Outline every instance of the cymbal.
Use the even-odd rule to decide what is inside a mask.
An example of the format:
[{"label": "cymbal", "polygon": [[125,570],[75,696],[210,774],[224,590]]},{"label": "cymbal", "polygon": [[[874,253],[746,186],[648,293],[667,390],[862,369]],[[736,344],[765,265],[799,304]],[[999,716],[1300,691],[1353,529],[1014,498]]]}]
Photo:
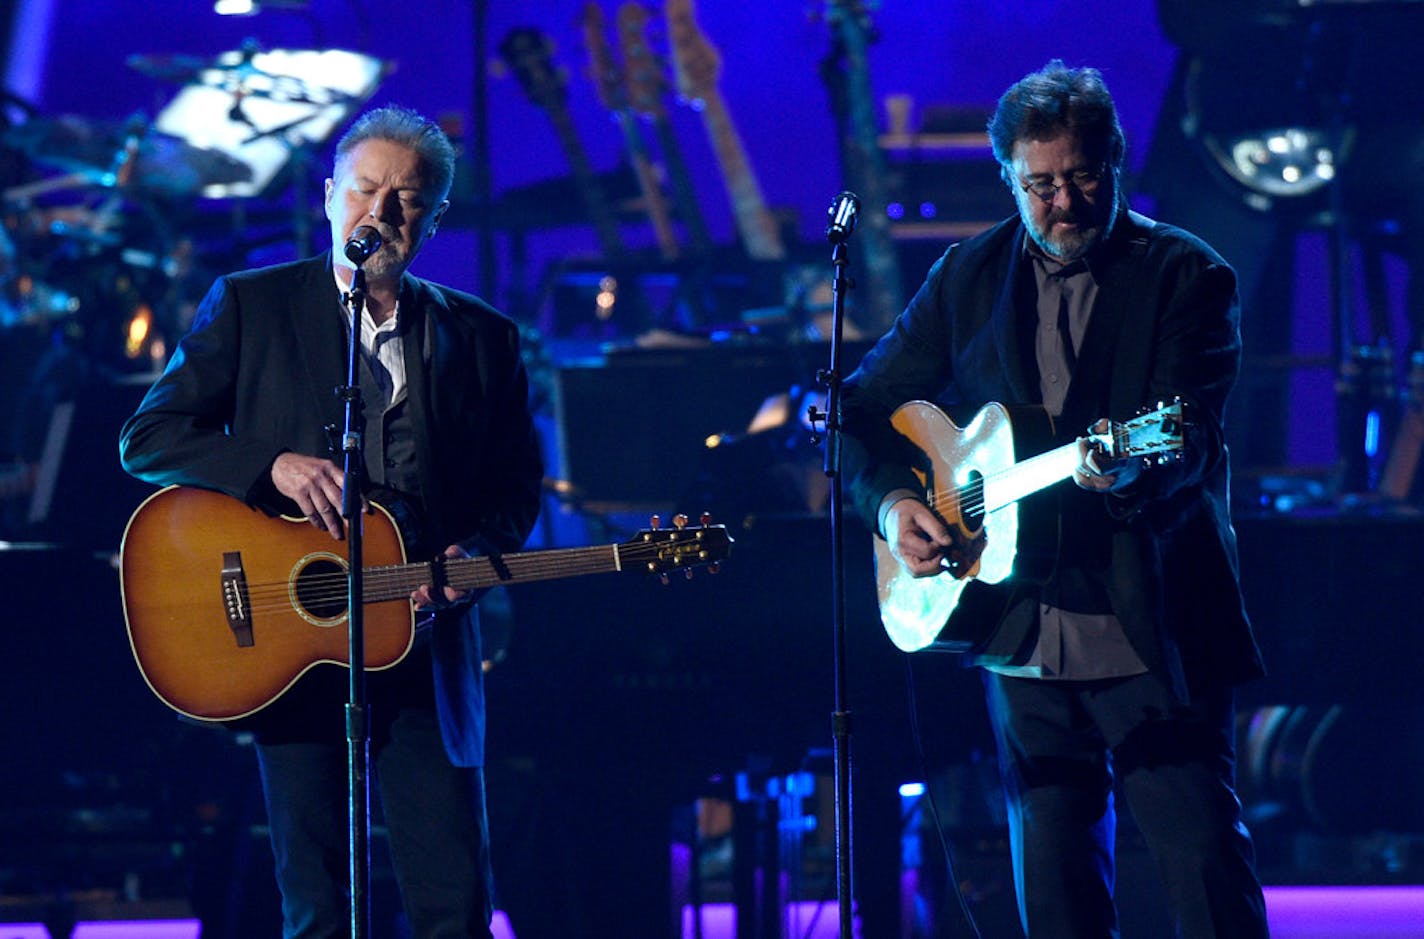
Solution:
[{"label": "cymbal", "polygon": [[3,141],[36,162],[74,174],[93,185],[130,188],[168,195],[190,195],[209,185],[237,183],[250,179],[253,171],[246,163],[220,151],[197,147],[179,138],[146,129],[145,122],[97,122],[71,114],[53,118],[33,119],[4,133]]},{"label": "cymbal", "polygon": [[321,55],[316,51],[263,51],[251,45],[209,58],[179,54],[131,54],[126,61],[129,67],[154,79],[179,84],[221,88],[247,97],[272,98],[295,103],[324,105],[352,100],[354,96],[338,89],[309,83],[300,62]]},{"label": "cymbal", "polygon": [[[248,164],[222,151],[194,146],[177,137],[152,131],[138,140],[128,184],[144,190],[165,191],[181,194],[196,192],[207,186],[244,182],[252,178],[253,170]],[[125,170],[120,169],[117,174],[122,178]]]},{"label": "cymbal", "polygon": [[213,59],[181,54],[132,54],[125,60],[129,67],[150,78],[180,84],[198,81],[205,73],[213,71],[266,75],[250,65],[250,56],[245,62],[242,58],[235,62],[224,61],[221,57]]}]

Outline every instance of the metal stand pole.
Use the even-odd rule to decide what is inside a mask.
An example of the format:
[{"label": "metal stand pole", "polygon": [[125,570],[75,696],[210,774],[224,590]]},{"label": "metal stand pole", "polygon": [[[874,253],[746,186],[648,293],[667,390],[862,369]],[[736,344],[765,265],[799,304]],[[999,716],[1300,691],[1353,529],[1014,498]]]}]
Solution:
[{"label": "metal stand pole", "polygon": [[351,316],[347,384],[337,390],[345,405],[345,426],[342,441],[344,479],[342,513],[346,523],[348,558],[349,696],[346,711],[351,917],[351,939],[367,939],[370,919],[369,876],[370,799],[368,770],[369,744],[364,656],[363,543],[362,497],[364,417],[359,375],[362,312],[366,294],[366,280],[363,265],[357,265],[348,299]]},{"label": "metal stand pole", "polygon": [[836,865],[840,939],[853,939],[852,815],[852,713],[848,705],[844,588],[843,507],[840,422],[841,352],[846,296],[853,283],[848,274],[847,242],[854,228],[860,200],[852,193],[842,191],[831,204],[827,236],[833,246],[834,281],[833,320],[829,367],[819,375],[827,390],[826,414],[818,414],[813,406],[809,414],[813,423],[824,419],[826,441],[824,471],[831,483],[830,504],[832,571],[834,669],[834,711],[832,716],[835,796]]}]

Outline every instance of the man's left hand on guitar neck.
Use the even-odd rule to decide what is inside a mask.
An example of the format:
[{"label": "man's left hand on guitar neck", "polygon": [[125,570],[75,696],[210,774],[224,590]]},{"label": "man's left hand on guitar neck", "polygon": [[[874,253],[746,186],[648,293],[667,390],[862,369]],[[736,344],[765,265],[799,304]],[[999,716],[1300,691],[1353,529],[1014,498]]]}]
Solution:
[{"label": "man's left hand on guitar neck", "polygon": [[[411,593],[411,600],[417,610],[434,610],[447,609],[461,604],[471,598],[472,590],[459,590],[446,584],[442,585],[438,588],[431,584],[422,584]],[[462,558],[471,556],[460,544],[452,544],[446,548],[442,555],[446,558]]]},{"label": "man's left hand on guitar neck", "polygon": [[1110,432],[1110,422],[1106,419],[1100,419],[1089,427],[1086,435],[1077,439],[1080,463],[1074,470],[1072,478],[1075,484],[1083,489],[1094,492],[1121,492],[1133,483],[1142,472],[1143,462],[1140,457],[1112,458],[1096,436]]}]

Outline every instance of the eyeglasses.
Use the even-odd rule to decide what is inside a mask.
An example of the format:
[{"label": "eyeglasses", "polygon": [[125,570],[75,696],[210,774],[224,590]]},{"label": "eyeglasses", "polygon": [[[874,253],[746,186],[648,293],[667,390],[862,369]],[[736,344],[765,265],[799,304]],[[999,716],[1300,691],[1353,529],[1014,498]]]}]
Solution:
[{"label": "eyeglasses", "polygon": [[1076,171],[1062,184],[1054,184],[1051,180],[1041,179],[1034,181],[1020,179],[1020,186],[1025,192],[1030,193],[1047,203],[1052,203],[1061,189],[1070,185],[1082,196],[1093,196],[1106,172],[1106,166],[1101,166],[1094,169]]}]

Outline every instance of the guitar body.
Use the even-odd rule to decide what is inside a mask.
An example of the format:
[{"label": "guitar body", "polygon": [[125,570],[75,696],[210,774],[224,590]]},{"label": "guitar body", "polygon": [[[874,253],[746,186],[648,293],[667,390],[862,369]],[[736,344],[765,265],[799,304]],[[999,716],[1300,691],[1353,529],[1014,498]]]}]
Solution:
[{"label": "guitar body", "polygon": [[936,505],[943,520],[969,538],[985,535],[984,551],[963,578],[946,572],[933,577],[911,577],[891,554],[887,541],[875,538],[875,559],[881,619],[892,642],[903,651],[918,651],[939,643],[962,651],[976,639],[966,624],[942,638],[967,586],[977,580],[988,585],[1002,582],[1013,573],[1019,535],[1019,515],[1017,503],[986,514],[956,498],[956,490],[971,483],[975,476],[986,476],[1015,464],[1013,425],[1009,411],[1002,404],[988,404],[961,430],[940,408],[921,400],[901,405],[892,416],[892,425],[918,448],[928,460],[928,471],[918,471],[930,504]]},{"label": "guitar body", "polygon": [[[174,487],[158,491],[141,505],[126,528],[121,553],[121,591],[131,646],[145,680],[160,699],[181,713],[202,720],[228,720],[250,715],[273,701],[317,663],[349,664],[345,545],[301,519],[272,518],[228,496],[204,490]],[[368,669],[389,668],[404,658],[414,641],[414,613],[408,599],[365,604],[365,664]],[[364,516],[363,562],[370,566],[404,562],[404,547],[392,517],[377,505],[373,514]],[[242,645],[228,618],[222,586],[223,567],[233,553],[239,553],[251,612],[251,645]]]}]

